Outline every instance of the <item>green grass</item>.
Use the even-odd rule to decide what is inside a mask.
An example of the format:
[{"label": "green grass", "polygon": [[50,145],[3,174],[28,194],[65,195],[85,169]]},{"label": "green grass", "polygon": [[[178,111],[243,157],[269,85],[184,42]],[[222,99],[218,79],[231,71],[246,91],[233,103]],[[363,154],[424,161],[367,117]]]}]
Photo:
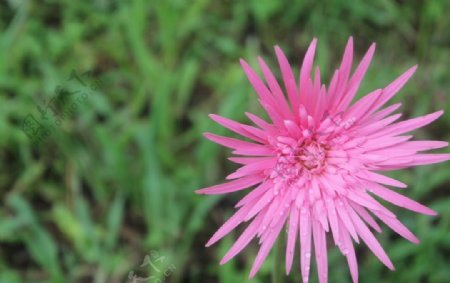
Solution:
[{"label": "green grass", "polygon": [[[357,57],[361,58],[372,41],[377,42],[377,52],[359,94],[384,86],[409,67],[418,63],[419,69],[410,82],[393,101],[403,103],[404,117],[420,115],[439,109],[448,110],[440,120],[415,134],[417,138],[448,140],[450,125],[449,81],[450,5],[447,1],[349,1],[343,0],[321,1],[207,1],[157,0],[115,1],[28,1],[10,0],[0,2],[0,257],[0,283],[31,282],[126,282],[130,270],[143,277],[158,276],[166,282],[245,282],[257,250],[256,242],[230,263],[220,267],[218,262],[238,234],[234,233],[217,245],[205,249],[205,242],[234,211],[233,205],[241,194],[216,197],[195,195],[195,189],[221,182],[234,168],[226,159],[228,151],[205,140],[201,134],[206,131],[222,134],[230,134],[209,120],[206,114],[215,113],[246,122],[244,111],[261,113],[256,97],[238,63],[241,57],[256,67],[256,56],[261,54],[275,70],[276,64],[273,45],[280,45],[296,68],[312,38],[318,36],[317,62],[327,81],[337,64],[349,35],[354,35]],[[396,266],[397,272],[390,272],[363,246],[357,248],[361,282],[418,282],[445,283],[450,278],[449,257],[450,199],[448,193],[450,163],[396,172],[392,175],[409,184],[406,194],[430,206],[441,214],[435,219],[394,208],[399,217],[423,241],[417,246],[397,237],[385,227],[379,238]],[[30,140],[21,128],[26,115],[40,116],[38,108],[54,97],[58,84],[72,91],[89,94],[57,127],[56,120],[40,121],[52,129],[51,134],[41,142]],[[331,248],[329,263],[329,282],[350,282],[345,259]],[[101,87],[93,91],[74,81],[66,81],[72,70],[93,72],[89,82],[101,81]],[[252,283],[271,282],[273,252]],[[147,255],[156,253],[165,258],[155,263],[160,272],[150,265],[140,267]],[[300,282],[299,263],[295,260],[292,274],[284,282]],[[313,267],[311,282],[318,281]]]}]

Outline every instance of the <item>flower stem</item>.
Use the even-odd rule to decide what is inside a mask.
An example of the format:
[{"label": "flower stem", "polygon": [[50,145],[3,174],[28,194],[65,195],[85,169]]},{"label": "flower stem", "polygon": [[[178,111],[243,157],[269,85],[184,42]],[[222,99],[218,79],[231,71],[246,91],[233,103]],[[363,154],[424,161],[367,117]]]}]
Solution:
[{"label": "flower stem", "polygon": [[285,238],[284,231],[281,231],[276,243],[275,246],[272,276],[272,283],[279,283],[283,282],[283,261],[284,263],[283,257],[284,253],[283,252]]}]

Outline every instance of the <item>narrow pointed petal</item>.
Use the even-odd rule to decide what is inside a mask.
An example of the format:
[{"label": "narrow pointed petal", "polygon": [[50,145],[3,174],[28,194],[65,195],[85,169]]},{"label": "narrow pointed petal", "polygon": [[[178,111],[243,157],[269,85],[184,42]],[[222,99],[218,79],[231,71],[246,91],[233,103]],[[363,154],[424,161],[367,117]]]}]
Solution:
[{"label": "narrow pointed petal", "polygon": [[425,206],[398,193],[388,189],[376,184],[372,183],[373,184],[368,184],[371,192],[381,198],[393,204],[415,212],[427,215],[434,216],[438,214],[433,210]]},{"label": "narrow pointed petal", "polygon": [[395,114],[393,115],[388,117],[384,119],[367,125],[361,126],[359,127],[358,134],[362,136],[368,135],[372,139],[379,137],[380,137],[380,135],[376,136],[373,134],[385,129],[389,125],[393,123],[402,116],[400,115],[402,114]]},{"label": "narrow pointed petal", "polygon": [[261,57],[257,57],[261,68],[271,91],[275,98],[275,101],[277,101],[278,105],[285,116],[287,118],[289,118],[293,117],[288,103],[287,102],[282,90],[281,89],[275,77],[270,70],[264,61]]},{"label": "narrow pointed petal", "polygon": [[407,141],[413,137],[411,136],[400,136],[398,137],[382,137],[374,139],[370,139],[366,141],[363,145],[363,147],[368,149],[369,152],[380,149],[392,147],[396,145],[401,144],[406,141]]},{"label": "narrow pointed petal", "polygon": [[374,42],[367,52],[358,66],[349,83],[349,88],[345,96],[341,101],[338,107],[338,111],[341,111],[348,107],[348,106],[354,97],[366,72],[369,66],[373,56],[376,46]]},{"label": "narrow pointed petal", "polygon": [[[208,115],[212,120],[236,133],[241,135],[242,136],[253,140],[259,142],[265,142],[265,140],[260,138],[262,137],[260,136],[264,136],[264,132],[262,130],[252,127],[245,125],[239,123],[221,116],[213,114]],[[253,131],[258,133],[259,134],[255,135],[247,130],[248,128],[252,128]]]},{"label": "narrow pointed petal", "polygon": [[265,131],[269,133],[275,132],[274,131],[274,127],[270,124],[265,121],[259,117],[251,113],[247,112],[246,111],[246,116],[256,125],[261,128]]},{"label": "narrow pointed petal", "polygon": [[264,194],[265,193],[271,188],[271,184],[267,182],[263,182],[257,187],[249,193],[236,204],[235,207],[240,207],[249,203],[252,202],[258,201]]},{"label": "narrow pointed petal", "polygon": [[252,224],[249,225],[238,239],[226,254],[220,262],[221,265],[226,263],[227,262],[239,253],[249,244],[251,240],[255,237],[260,225],[263,218],[261,214],[250,223]]},{"label": "narrow pointed petal", "polygon": [[276,104],[277,104],[272,95],[260,78],[248,64],[248,63],[241,59],[240,62],[243,69],[253,87],[260,99],[260,103],[264,108],[274,123],[278,123],[280,119],[279,115],[281,114],[277,110]]},{"label": "narrow pointed petal", "polygon": [[300,256],[301,270],[302,278],[304,283],[308,282],[309,278],[310,267],[311,253],[311,240],[312,232],[310,216],[308,211],[304,208],[302,208],[300,216],[300,245]]},{"label": "narrow pointed petal", "polygon": [[411,149],[417,151],[422,151],[440,148],[446,147],[448,146],[448,142],[440,141],[411,141],[406,143],[402,144],[402,149]]},{"label": "narrow pointed petal", "polygon": [[259,183],[265,178],[262,176],[254,175],[250,175],[252,176],[249,176],[238,179],[225,183],[218,185],[213,186],[206,188],[197,190],[196,193],[201,194],[221,194],[233,192],[242,190]]},{"label": "narrow pointed petal", "polygon": [[266,170],[272,168],[276,165],[276,161],[277,162],[275,158],[268,158],[259,162],[255,162],[250,164],[245,165],[237,170],[237,171],[227,176],[226,179],[234,179],[243,177],[256,174],[261,174]]},{"label": "narrow pointed petal", "polygon": [[381,94],[383,90],[379,89],[368,94],[351,106],[346,112],[344,116],[344,121],[353,117],[355,120],[359,120],[365,116],[373,106],[374,103],[378,98]]},{"label": "narrow pointed petal", "polygon": [[334,240],[334,241],[337,246],[340,241],[341,241],[339,227],[340,227],[334,203],[331,199],[327,199],[326,202],[326,206],[327,208],[330,225]]},{"label": "narrow pointed petal", "polygon": [[330,103],[332,112],[338,112],[337,107],[339,103],[342,99],[345,93],[346,87],[347,89],[349,75],[352,67],[353,55],[353,40],[351,36],[347,43],[341,63],[338,72],[337,80],[334,86],[332,80],[332,94]]},{"label": "narrow pointed petal", "polygon": [[358,235],[351,219],[349,215],[348,214],[347,209],[345,209],[345,205],[342,200],[338,202],[339,205],[337,209],[337,210],[339,217],[344,225],[344,226],[346,229],[350,234],[355,241],[355,242],[359,243],[359,240]]},{"label": "narrow pointed petal", "polygon": [[353,37],[350,37],[345,48],[344,54],[341,63],[339,70],[341,72],[343,79],[341,80],[346,81],[351,71],[353,58]]},{"label": "narrow pointed petal", "polygon": [[245,165],[267,161],[269,161],[273,159],[273,157],[230,157],[229,160],[235,163]]},{"label": "narrow pointed petal", "polygon": [[406,83],[411,77],[417,69],[417,64],[409,69],[390,84],[385,88],[383,90],[383,94],[380,98],[375,104],[375,109],[377,109],[382,106],[394,96]]},{"label": "narrow pointed petal", "polygon": [[325,232],[320,224],[315,220],[313,223],[313,230],[315,249],[315,254],[319,278],[319,283],[326,283],[328,275],[327,252]]},{"label": "narrow pointed petal", "polygon": [[283,78],[284,85],[286,89],[289,99],[293,109],[297,108],[299,104],[299,99],[297,85],[295,81],[294,72],[293,74],[292,69],[286,57],[283,52],[279,46],[275,46],[275,53],[277,57],[279,65],[280,65],[281,75]]},{"label": "narrow pointed petal", "polygon": [[207,243],[206,246],[207,247],[211,246],[226,235],[240,224],[243,222],[244,217],[248,212],[250,210],[251,206],[247,206],[241,208],[231,217],[218,229]]},{"label": "narrow pointed petal", "polygon": [[418,244],[419,242],[418,238],[405,226],[396,218],[388,217],[385,215],[381,213],[374,211],[374,214],[389,227],[398,234],[413,243]]},{"label": "narrow pointed petal", "polygon": [[359,235],[367,245],[382,263],[386,265],[389,269],[394,270],[394,266],[386,253],[379,243],[367,227],[357,215],[352,210],[351,218],[354,223]]},{"label": "narrow pointed petal", "polygon": [[407,120],[391,125],[382,130],[375,133],[372,137],[383,136],[398,135],[415,130],[416,129],[427,125],[439,118],[443,114],[442,110],[427,115]]},{"label": "narrow pointed petal", "polygon": [[381,228],[373,218],[366,210],[365,208],[359,205],[354,203],[350,203],[352,207],[363,220],[374,229],[379,233],[381,233]]},{"label": "narrow pointed petal", "polygon": [[308,100],[309,93],[307,87],[308,81],[310,78],[310,74],[312,69],[314,58],[315,51],[317,43],[317,39],[315,37],[308,48],[304,58],[300,72],[300,76],[299,80],[300,86],[300,103],[303,104]]},{"label": "narrow pointed petal", "polygon": [[358,268],[357,261],[352,241],[347,231],[345,230],[341,230],[341,238],[343,239],[343,243],[344,249],[343,247],[343,252],[347,259],[353,282],[353,283],[357,283],[358,281]]},{"label": "narrow pointed petal", "polygon": [[286,250],[286,274],[289,274],[292,266],[296,242],[296,237],[298,232],[299,214],[299,209],[295,206],[294,205],[291,209],[288,234],[288,240]]},{"label": "narrow pointed petal", "polygon": [[360,172],[359,177],[369,181],[373,181],[382,184],[396,187],[401,188],[405,188],[408,186],[407,185],[399,181],[389,177],[372,172],[368,171],[363,172]]},{"label": "narrow pointed petal", "polygon": [[254,71],[248,64],[247,62],[242,59],[241,58],[240,62],[243,69],[253,87],[260,98],[262,100],[266,102],[267,103],[273,102],[273,98],[270,92],[265,85]]},{"label": "narrow pointed petal", "polygon": [[204,136],[208,139],[216,143],[229,148],[234,149],[257,149],[262,152],[269,154],[272,152],[264,145],[256,144],[236,139],[217,135],[210,133],[204,133]]},{"label": "narrow pointed petal", "polygon": [[285,86],[291,104],[293,108],[293,109],[297,109],[300,103],[299,102],[299,95],[295,78],[290,65],[286,57],[282,51],[279,46],[275,46],[275,51],[280,67],[280,68]]},{"label": "narrow pointed petal", "polygon": [[262,264],[266,258],[271,249],[281,230],[284,225],[284,222],[287,216],[287,214],[284,218],[284,221],[280,221],[280,222],[271,232],[266,240],[263,242],[252,267],[249,276],[249,278],[253,278],[254,276],[260,268]]},{"label": "narrow pointed petal", "polygon": [[[365,119],[362,119],[363,122],[368,122],[370,123],[384,118],[391,114],[401,107],[402,103],[397,103],[389,106],[377,112],[375,112],[375,110],[379,109],[375,107],[375,102],[367,113]],[[379,95],[381,96],[383,92]]]},{"label": "narrow pointed petal", "polygon": [[245,216],[245,220],[248,220],[252,218],[262,210],[270,205],[272,200],[274,197],[274,196],[272,191],[266,191],[266,192],[261,198],[257,200],[256,204],[252,207],[248,214]]},{"label": "narrow pointed petal", "polygon": [[450,160],[450,154],[417,154],[413,156],[411,164],[408,165],[412,166],[423,165],[439,163]]}]

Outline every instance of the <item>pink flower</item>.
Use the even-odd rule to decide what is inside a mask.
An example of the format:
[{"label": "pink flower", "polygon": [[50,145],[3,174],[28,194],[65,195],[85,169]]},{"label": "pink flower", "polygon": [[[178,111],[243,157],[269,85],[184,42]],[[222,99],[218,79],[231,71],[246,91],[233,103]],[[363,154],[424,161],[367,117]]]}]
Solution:
[{"label": "pink flower", "polygon": [[437,215],[434,211],[394,191],[389,187],[406,188],[406,184],[376,172],[401,169],[413,166],[436,163],[450,159],[450,154],[425,154],[421,151],[445,147],[449,143],[438,141],[411,141],[412,136],[404,134],[431,123],[442,115],[442,111],[396,123],[401,114],[391,114],[400,107],[400,103],[382,108],[403,86],[416,70],[416,66],[412,67],[385,88],[373,91],[351,105],[353,99],[366,72],[375,50],[375,43],[371,46],[352,75],[353,39],[349,38],[340,67],[334,74],[328,88],[321,84],[319,68],[315,69],[314,80],[310,77],[317,40],[313,40],[307,51],[301,67],[298,86],[292,70],[283,52],[277,45],[275,51],[280,67],[287,98],[274,76],[262,59],[257,58],[266,81],[265,84],[243,59],[241,64],[271,122],[267,122],[253,114],[245,113],[255,126],[245,125],[217,115],[209,115],[214,121],[252,141],[246,141],[205,133],[206,138],[234,150],[233,154],[246,157],[230,157],[231,161],[243,166],[227,177],[229,182],[198,190],[199,194],[224,194],[243,190],[255,186],[236,206],[238,210],[212,237],[206,245],[211,246],[239,225],[248,222],[247,227],[222,260],[222,265],[243,250],[255,237],[259,238],[260,248],[250,273],[250,279],[258,272],[283,227],[287,224],[286,273],[290,273],[298,235],[300,250],[300,264],[303,282],[308,282],[311,255],[314,251],[320,283],[327,282],[328,271],[326,233],[331,233],[335,244],[347,259],[353,281],[358,282],[357,261],[353,244],[362,240],[382,263],[394,271],[394,266],[370,229],[381,232],[376,217],[401,236],[414,243],[420,242],[396,217],[392,212],[378,202],[375,198],[381,198],[393,204],[422,214]]}]

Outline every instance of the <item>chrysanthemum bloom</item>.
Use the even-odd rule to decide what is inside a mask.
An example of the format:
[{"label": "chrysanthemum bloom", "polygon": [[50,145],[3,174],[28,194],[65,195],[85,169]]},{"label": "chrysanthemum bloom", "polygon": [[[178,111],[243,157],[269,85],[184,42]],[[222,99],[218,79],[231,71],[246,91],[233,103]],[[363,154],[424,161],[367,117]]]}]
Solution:
[{"label": "chrysanthemum bloom", "polygon": [[375,199],[380,198],[393,204],[422,214],[437,215],[434,211],[394,191],[389,187],[406,188],[406,184],[376,172],[434,163],[450,159],[450,154],[425,154],[420,152],[447,146],[448,142],[434,141],[411,141],[412,136],[404,134],[428,124],[442,115],[443,111],[399,122],[400,114],[391,114],[399,108],[400,103],[382,108],[403,86],[416,70],[416,66],[412,67],[384,89],[377,89],[351,105],[353,99],[374,54],[375,44],[371,46],[352,75],[353,40],[349,38],[340,67],[335,72],[328,88],[321,84],[319,68],[315,69],[314,80],[310,77],[316,45],[316,38],[310,44],[301,67],[298,85],[288,61],[279,47],[275,48],[287,96],[264,61],[258,58],[266,85],[243,59],[241,64],[271,122],[266,121],[248,112],[247,117],[257,126],[246,125],[215,115],[210,116],[215,122],[252,141],[246,141],[205,133],[206,138],[234,150],[231,161],[243,165],[237,171],[228,176],[229,182],[198,190],[199,194],[224,194],[238,191],[255,186],[236,206],[238,210],[213,236],[206,245],[210,246],[241,224],[247,222],[248,226],[222,260],[221,264],[225,263],[245,248],[255,237],[259,238],[260,248],[250,273],[251,278],[258,271],[283,227],[287,225],[286,272],[290,273],[298,234],[300,250],[300,266],[303,282],[308,282],[311,256],[314,251],[320,283],[327,282],[328,271],[326,233],[331,233],[335,244],[347,260],[354,283],[358,280],[357,262],[353,242],[359,243],[361,239],[382,262],[392,271],[395,267],[369,228],[381,232],[376,217],[397,233],[413,243],[418,243],[418,239],[396,218],[394,214]]}]

